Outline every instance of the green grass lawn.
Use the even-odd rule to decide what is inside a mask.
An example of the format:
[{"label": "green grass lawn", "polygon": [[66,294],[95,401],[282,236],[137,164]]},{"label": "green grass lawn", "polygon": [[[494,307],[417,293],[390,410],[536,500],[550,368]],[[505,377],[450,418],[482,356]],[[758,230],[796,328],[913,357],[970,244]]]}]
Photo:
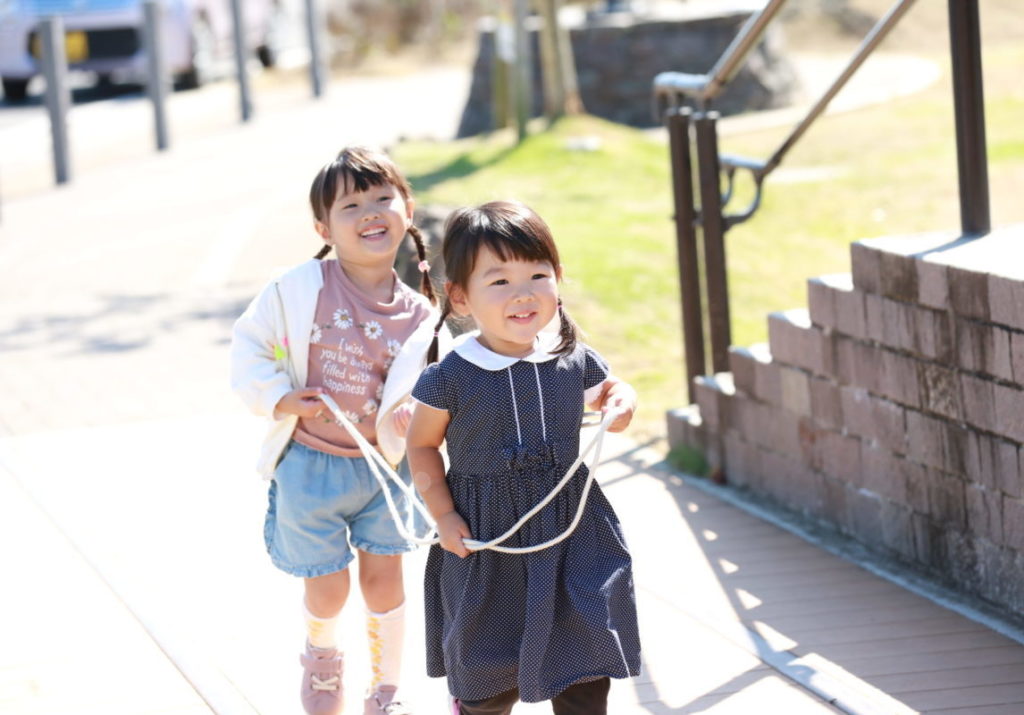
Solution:
[{"label": "green grass lawn", "polygon": [[[631,433],[640,440],[658,437],[664,433],[664,411],[684,403],[682,342],[667,147],[658,136],[583,115],[565,119],[546,130],[540,127],[518,146],[509,132],[445,143],[411,142],[396,147],[396,157],[411,179],[418,203],[456,206],[500,198],[517,198],[532,206],[551,225],[565,264],[564,301],[587,335],[587,341],[608,358],[616,373],[632,382],[641,394],[641,408]],[[766,340],[766,313],[806,305],[806,278],[817,275],[849,271],[849,244],[859,238],[877,236],[959,228],[955,148],[948,76],[931,89],[893,103],[822,118],[768,181],[763,205],[751,220],[734,228],[726,235],[734,343],[745,344]],[[1024,221],[1024,93],[1019,78],[1024,68],[1024,48],[1009,41],[985,50],[989,155],[994,225]],[[722,151],[762,158],[770,154],[789,130],[784,127],[722,138]],[[823,169],[826,179],[793,182],[791,168]],[[597,151],[573,151],[569,146],[573,137],[599,137]],[[742,184],[735,201],[739,209],[751,198],[751,188]]]}]

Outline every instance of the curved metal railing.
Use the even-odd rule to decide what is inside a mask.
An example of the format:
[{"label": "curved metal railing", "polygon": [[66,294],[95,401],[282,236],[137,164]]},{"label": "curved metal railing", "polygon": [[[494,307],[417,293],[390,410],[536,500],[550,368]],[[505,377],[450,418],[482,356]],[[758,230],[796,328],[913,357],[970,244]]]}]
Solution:
[{"label": "curved metal railing", "polygon": [[[653,79],[653,105],[668,129],[673,186],[688,390],[696,376],[707,374],[703,325],[705,311],[709,323],[711,371],[728,371],[728,350],[731,340],[724,234],[730,228],[751,218],[762,204],[764,182],[866,60],[911,8],[915,0],[899,0],[869,31],[843,70],[767,160],[719,154],[716,125],[720,114],[710,109],[714,99],[726,88],[788,0],[768,0],[760,11],[753,13],[713,67],[705,74],[662,72]],[[982,235],[990,229],[978,10],[976,0],[948,0],[956,118],[962,230],[965,235]],[[727,215],[724,210],[733,197],[737,173],[748,172],[754,184],[754,197],[744,209]],[[696,157],[700,207],[695,206],[692,158]],[[696,229],[701,231],[704,265],[701,277]],[[701,284],[705,289],[706,311],[702,310]],[[696,105],[696,112],[683,105],[687,101]]]}]

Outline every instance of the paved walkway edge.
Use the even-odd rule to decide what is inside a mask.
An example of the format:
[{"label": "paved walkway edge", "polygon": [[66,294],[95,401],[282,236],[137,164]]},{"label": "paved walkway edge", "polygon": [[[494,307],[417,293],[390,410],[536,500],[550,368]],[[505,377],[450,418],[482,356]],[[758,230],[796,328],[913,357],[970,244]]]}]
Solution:
[{"label": "paved walkway edge", "polygon": [[813,654],[802,656],[787,650],[777,650],[761,635],[740,623],[716,619],[704,614],[696,614],[671,603],[677,611],[749,654],[757,658],[783,676],[840,710],[851,715],[867,715],[875,713],[890,715],[912,715],[917,712],[879,689],[848,673],[829,661]]},{"label": "paved walkway edge", "polygon": [[80,546],[52,515],[24,481],[19,478],[17,470],[7,464],[0,453],[0,467],[9,475],[16,486],[91,570],[96,574],[126,611],[130,613],[171,663],[214,713],[229,713],[233,715],[259,715],[257,711],[232,682],[211,662],[193,654],[194,649],[173,634],[170,629],[161,627],[156,620],[146,617],[145,610],[132,606],[133,599],[118,586],[116,575],[100,567]]},{"label": "paved walkway edge", "polygon": [[838,533],[821,528],[780,509],[775,509],[753,501],[737,489],[714,484],[705,479],[678,471],[673,471],[688,484],[728,503],[754,516],[781,528],[830,553],[846,560],[894,584],[949,610],[953,611],[1002,635],[1024,645],[1024,624],[1013,622],[1006,614],[972,601],[966,597],[878,554],[871,552],[856,542]]}]

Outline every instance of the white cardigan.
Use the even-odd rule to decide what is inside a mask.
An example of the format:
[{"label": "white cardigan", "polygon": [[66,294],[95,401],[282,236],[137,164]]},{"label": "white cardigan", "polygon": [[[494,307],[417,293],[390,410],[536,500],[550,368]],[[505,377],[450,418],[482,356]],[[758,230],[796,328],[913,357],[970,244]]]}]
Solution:
[{"label": "white cardigan", "polygon": [[[284,395],[297,387],[306,386],[309,344],[318,296],[323,284],[321,261],[312,259],[289,270],[265,286],[234,324],[231,347],[231,386],[253,413],[268,417],[270,424],[260,452],[257,470],[266,480],[272,478],[279,458],[290,440],[298,421],[296,415],[284,415],[281,419],[274,418],[274,408]],[[436,309],[432,309],[431,316],[420,324],[403,344],[390,369],[386,379],[376,421],[378,448],[390,463],[397,464],[405,452],[405,440],[396,433],[391,417],[394,409],[408,398],[426,363],[426,354],[433,337],[433,327],[440,316]],[[439,355],[445,355],[452,338],[444,325],[439,334]]]}]

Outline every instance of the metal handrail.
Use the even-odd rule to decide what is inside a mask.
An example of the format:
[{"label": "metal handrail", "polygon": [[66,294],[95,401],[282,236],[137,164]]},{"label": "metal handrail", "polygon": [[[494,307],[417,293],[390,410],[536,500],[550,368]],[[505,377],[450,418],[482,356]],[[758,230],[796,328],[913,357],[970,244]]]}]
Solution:
[{"label": "metal handrail", "polygon": [[[696,376],[704,373],[704,342],[701,311],[701,296],[697,284],[702,282],[706,293],[704,303],[708,315],[712,371],[728,370],[727,350],[731,341],[724,234],[729,228],[750,218],[761,205],[764,179],[773,171],[853,75],[913,5],[914,0],[898,0],[864,38],[846,67],[767,160],[719,154],[716,127],[718,112],[707,109],[712,99],[726,87],[786,0],[769,0],[759,12],[753,14],[708,74],[664,72],[654,77],[652,97],[659,119],[663,118],[669,130],[669,150],[673,172],[675,216],[688,387]],[[977,0],[948,0],[957,142],[962,231],[965,236],[979,236],[990,231],[979,25]],[[726,215],[724,209],[734,195],[736,173],[747,170],[756,186],[752,202],[739,213]],[[697,177],[691,176],[690,128],[694,129]],[[696,113],[683,105],[683,98],[697,102]],[[693,201],[697,188],[702,202],[698,208]],[[701,230],[702,251],[698,248],[697,228]],[[727,182],[724,193],[720,184],[723,174]],[[701,254],[704,268],[696,265]]]},{"label": "metal handrail", "polygon": [[733,78],[760,40],[777,13],[788,0],[769,0],[761,10],[751,15],[711,70],[705,74],[695,74],[675,72],[664,72],[657,75],[654,80],[654,91],[657,96],[675,101],[678,95],[688,96],[696,100],[699,106],[704,106],[721,92]]},{"label": "metal handrail", "polygon": [[879,20],[858,47],[853,57],[840,75],[812,107],[804,118],[794,129],[766,163],[765,174],[769,173],[777,167],[785,155],[821,114],[825,111],[826,107],[868,57],[886,37],[891,30],[914,4],[915,0],[899,0],[884,17]]},{"label": "metal handrail", "polygon": [[[721,164],[731,188],[736,170],[748,170],[755,185],[755,195],[748,207],[740,212],[726,216],[726,226],[730,227],[746,221],[754,214],[761,203],[763,184],[766,177],[774,171],[797,142],[825,111],[832,100],[912,6],[916,0],[900,0],[875,24],[859,45],[846,67],[812,106],[801,120],[768,159],[762,161],[737,156],[722,157]],[[723,200],[724,206],[729,200]]]}]

